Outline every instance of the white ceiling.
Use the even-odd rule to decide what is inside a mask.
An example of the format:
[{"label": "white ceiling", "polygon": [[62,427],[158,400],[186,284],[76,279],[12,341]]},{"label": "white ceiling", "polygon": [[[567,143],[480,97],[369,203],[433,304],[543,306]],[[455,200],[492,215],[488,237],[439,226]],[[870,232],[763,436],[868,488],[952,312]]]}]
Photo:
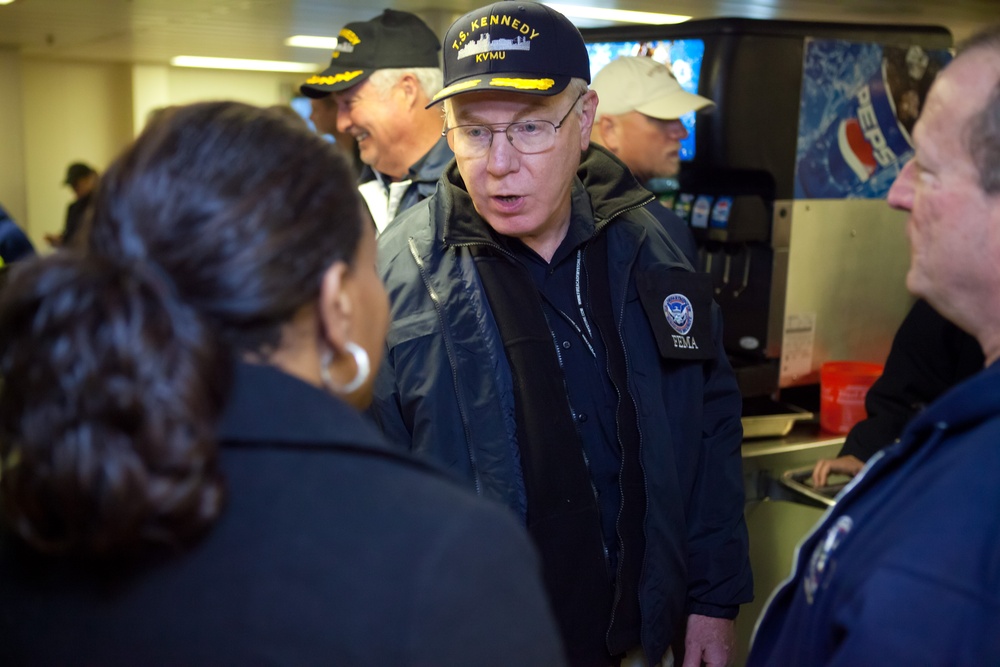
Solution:
[{"label": "white ceiling", "polygon": [[[174,55],[192,55],[282,60],[323,63],[327,57],[321,50],[284,47],[283,40],[294,33],[335,36],[344,23],[371,18],[387,7],[409,10],[421,16],[441,35],[455,18],[474,8],[488,3],[484,0],[208,0],[17,0],[11,5],[0,5],[0,48],[15,49],[27,56],[85,61],[112,61],[138,63],[165,63]],[[734,17],[945,25],[958,39],[983,24],[1000,20],[1000,0],[669,0],[560,0],[565,3],[687,14],[697,17]]]}]

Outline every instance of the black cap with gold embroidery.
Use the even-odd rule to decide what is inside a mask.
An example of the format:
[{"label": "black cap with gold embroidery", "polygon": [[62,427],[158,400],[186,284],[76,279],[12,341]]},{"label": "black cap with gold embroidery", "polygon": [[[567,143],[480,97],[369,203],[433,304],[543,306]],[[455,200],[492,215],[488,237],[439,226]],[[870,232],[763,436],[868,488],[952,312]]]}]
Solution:
[{"label": "black cap with gold embroidery", "polygon": [[311,77],[299,87],[302,94],[314,98],[318,98],[356,86],[378,69],[440,67],[438,53],[442,46],[433,31],[416,15],[406,12],[386,9],[382,14],[368,21],[349,23],[339,32],[337,45],[331,56],[330,66],[320,74]]},{"label": "black cap with gold embroidery", "polygon": [[432,104],[461,93],[486,90],[514,92],[548,96],[557,94],[566,88],[571,78],[580,78],[590,83],[590,65],[585,43],[578,29],[562,14],[544,5],[534,2],[501,1],[473,11],[460,18],[449,28],[444,41],[444,88],[433,97]]}]

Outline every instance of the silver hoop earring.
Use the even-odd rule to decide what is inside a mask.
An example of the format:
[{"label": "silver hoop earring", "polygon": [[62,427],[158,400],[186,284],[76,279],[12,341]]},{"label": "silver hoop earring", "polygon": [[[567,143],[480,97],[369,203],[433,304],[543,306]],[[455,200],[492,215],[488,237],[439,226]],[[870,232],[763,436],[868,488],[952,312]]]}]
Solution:
[{"label": "silver hoop earring", "polygon": [[327,346],[322,351],[320,363],[320,373],[323,384],[331,392],[341,394],[349,394],[361,387],[367,379],[370,373],[370,360],[367,352],[363,347],[349,340],[345,345],[346,350],[352,355],[357,368],[356,374],[352,380],[343,386],[338,386],[333,380],[329,369],[334,359],[333,350]]}]

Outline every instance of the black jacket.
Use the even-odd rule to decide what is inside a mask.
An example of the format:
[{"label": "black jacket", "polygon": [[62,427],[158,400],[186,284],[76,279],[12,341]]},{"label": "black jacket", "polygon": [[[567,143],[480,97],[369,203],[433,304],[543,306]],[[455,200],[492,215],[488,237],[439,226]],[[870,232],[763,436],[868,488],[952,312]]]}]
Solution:
[{"label": "black jacket", "polygon": [[903,321],[895,336],[882,375],[869,390],[865,400],[867,418],[854,426],[846,438],[840,456],[852,455],[864,461],[897,439],[909,421],[948,389],[983,369],[984,357],[978,341],[939,314],[926,301],[918,300]]},{"label": "black jacket", "polygon": [[219,430],[229,497],[226,511],[207,536],[191,550],[153,566],[99,574],[73,563],[47,560],[28,552],[7,533],[0,540],[0,665],[369,665],[374,666],[561,665],[563,660],[529,540],[504,509],[477,499],[405,455],[383,447],[380,436],[355,411],[321,391],[268,366],[241,366],[233,395]]}]

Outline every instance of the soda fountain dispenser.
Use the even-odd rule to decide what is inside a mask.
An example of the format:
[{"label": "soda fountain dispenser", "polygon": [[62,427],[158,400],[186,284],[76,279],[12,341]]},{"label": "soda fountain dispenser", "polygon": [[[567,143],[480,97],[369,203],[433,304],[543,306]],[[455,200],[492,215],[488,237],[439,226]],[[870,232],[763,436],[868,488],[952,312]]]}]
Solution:
[{"label": "soda fountain dispenser", "polygon": [[667,26],[635,26],[583,30],[594,72],[618,55],[647,55],[670,63],[681,85],[716,102],[715,110],[683,119],[691,134],[682,151],[682,168],[676,191],[669,195],[674,210],[689,224],[700,246],[699,269],[712,275],[716,297],[724,314],[725,344],[745,398],[775,397],[783,390],[817,383],[820,365],[831,358],[883,362],[896,329],[913,301],[904,287],[909,254],[902,214],[891,210],[883,199],[893,179],[913,152],[909,132],[935,73],[950,59],[951,35],[945,28],[930,26],[873,25],[741,19],[708,19]]}]

